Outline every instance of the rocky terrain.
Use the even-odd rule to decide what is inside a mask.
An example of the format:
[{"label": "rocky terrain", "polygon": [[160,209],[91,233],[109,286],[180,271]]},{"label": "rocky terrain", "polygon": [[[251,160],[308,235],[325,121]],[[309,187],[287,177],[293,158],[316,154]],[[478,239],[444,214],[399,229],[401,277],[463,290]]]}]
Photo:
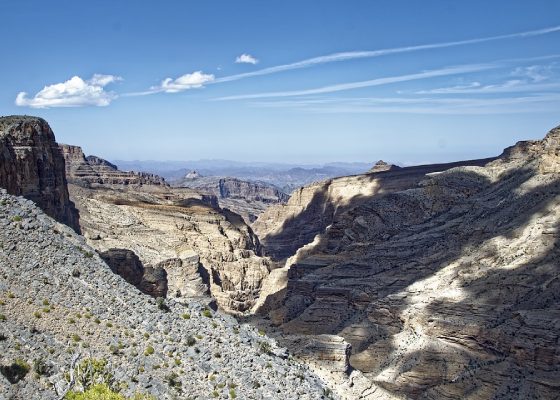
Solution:
[{"label": "rocky terrain", "polygon": [[[559,268],[560,180],[560,128],[555,128],[541,141],[521,142],[505,151],[499,158],[484,165],[428,168],[398,170],[337,179],[305,188],[294,194],[287,205],[270,208],[253,224],[268,253],[280,260],[287,260],[285,267],[271,272],[256,309],[278,326],[278,333],[297,348],[297,339],[334,335],[351,344],[350,366],[362,372],[360,383],[352,386],[342,381],[338,388],[346,391],[347,397],[372,399],[400,397],[438,399],[555,399],[560,397],[560,272]],[[333,346],[333,354],[340,354],[340,346]]]},{"label": "rocky terrain", "polygon": [[164,302],[146,296],[113,272],[84,240],[70,229],[47,216],[29,200],[8,195],[4,189],[0,191],[0,399],[74,399],[72,393],[86,389],[89,393],[102,391],[108,396],[110,390],[115,397],[94,397],[117,399],[131,398],[138,399],[210,399],[215,398],[266,399],[320,399],[330,392],[308,368],[295,362],[275,342],[249,326],[209,308],[207,302],[192,299],[182,304],[170,299]]},{"label": "rocky terrain", "polygon": [[270,207],[251,225],[255,232],[266,249],[266,253],[275,259],[282,261],[295,254],[298,249],[312,242],[317,234],[324,232],[327,227],[332,224],[336,216],[378,195],[400,191],[416,187],[420,181],[426,178],[427,174],[444,171],[454,167],[466,165],[481,166],[494,159],[482,159],[443,164],[425,165],[401,168],[382,162],[373,167],[370,173],[326,180],[309,185],[298,189],[293,192],[289,201],[285,204]]},{"label": "rocky terrain", "polygon": [[[244,312],[251,308],[259,294],[262,282],[269,272],[269,260],[261,255],[260,245],[257,238],[239,215],[217,207],[205,197],[187,189],[174,189],[150,191],[146,185],[142,190],[129,188],[121,189],[100,187],[93,189],[70,185],[70,193],[80,212],[82,230],[89,244],[97,250],[116,269],[120,268],[132,271],[138,268],[138,263],[152,277],[144,277],[154,285],[168,288],[162,291],[175,298],[201,296],[210,292],[223,309],[233,312]],[[120,258],[126,267],[119,266],[111,262]],[[129,281],[139,283],[128,271]],[[165,281],[158,284],[154,273]],[[123,257],[122,250],[133,253]]]},{"label": "rocky terrain", "polygon": [[156,175],[143,172],[125,171],[120,171],[117,166],[99,157],[90,155],[86,157],[80,147],[71,145],[61,144],[59,146],[65,159],[65,171],[68,182],[82,186],[91,187],[97,185],[128,185],[133,186],[152,185],[165,186],[167,185],[164,179]]},{"label": "rocky terrain", "polygon": [[251,223],[267,208],[272,204],[283,203],[287,202],[289,196],[273,185],[262,182],[251,182],[229,177],[206,177],[202,176],[195,171],[191,171],[183,179],[173,182],[173,186],[178,187],[185,187],[193,189],[200,193],[214,195],[218,200],[220,207],[229,209],[243,216],[246,222]]},{"label": "rocky terrain", "polygon": [[64,159],[55,141],[53,132],[45,120],[33,117],[0,117],[0,186],[6,189],[10,194],[21,195],[33,201],[41,207],[47,214],[79,231],[78,213],[70,201],[66,184]]},{"label": "rocky terrain", "polygon": [[[349,399],[555,399],[560,397],[560,271],[558,267],[560,227],[560,127],[550,131],[542,141],[519,142],[497,158],[402,168],[380,161],[367,173],[326,180],[296,190],[286,204],[271,204],[250,227],[240,214],[220,203],[240,195],[264,202],[260,189],[235,182],[206,190],[171,187],[155,175],[119,171],[115,165],[94,156],[85,157],[79,146],[57,145],[47,122],[36,117],[0,118],[0,188],[0,239],[0,398],[15,399],[72,397],[74,391],[103,390],[135,399],[214,398],[281,399],[334,398]],[[82,237],[50,216],[83,232]]]}]

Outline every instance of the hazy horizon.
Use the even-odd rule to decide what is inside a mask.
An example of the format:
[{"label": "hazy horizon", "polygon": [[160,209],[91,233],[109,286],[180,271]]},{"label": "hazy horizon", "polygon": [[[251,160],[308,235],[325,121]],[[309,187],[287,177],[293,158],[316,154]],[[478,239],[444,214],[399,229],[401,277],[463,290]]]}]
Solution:
[{"label": "hazy horizon", "polygon": [[63,1],[52,3],[33,1],[0,3],[0,12],[7,17],[25,15],[25,30],[20,18],[5,18],[0,30],[4,38],[0,82],[0,114],[24,114],[44,117],[53,129],[59,142],[81,146],[85,152],[111,160],[194,160],[207,159],[313,165],[334,162],[374,162],[379,159],[409,165],[446,162],[495,156],[519,140],[539,139],[560,123],[560,2],[547,0],[483,2],[411,1],[354,1],[351,7],[341,1],[307,2],[212,1],[201,3],[174,1],[159,4],[99,1],[94,4]]}]

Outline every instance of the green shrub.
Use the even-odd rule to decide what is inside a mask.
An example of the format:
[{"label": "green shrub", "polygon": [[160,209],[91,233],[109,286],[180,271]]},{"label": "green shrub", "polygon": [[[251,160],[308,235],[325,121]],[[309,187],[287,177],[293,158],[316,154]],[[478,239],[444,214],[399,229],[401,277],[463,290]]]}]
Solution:
[{"label": "green shrub", "polygon": [[42,303],[44,306],[48,306],[50,304],[48,300],[46,299],[45,298],[42,302]]},{"label": "green shrub", "polygon": [[124,396],[115,391],[111,390],[106,384],[97,384],[92,386],[86,390],[82,393],[74,391],[69,391],[63,399],[70,400],[127,400]]},{"label": "green shrub", "polygon": [[159,309],[165,312],[169,312],[170,310],[170,309],[165,302],[165,299],[161,297],[157,297],[156,300],[156,304],[158,308]]},{"label": "green shrub", "polygon": [[183,315],[182,313],[182,318],[185,319],[190,319],[190,314],[188,313],[184,313]]},{"label": "green shrub", "polygon": [[196,343],[196,339],[194,337],[190,336],[188,336],[186,340],[187,345],[190,346],[194,346]]},{"label": "green shrub", "polygon": [[229,394],[231,399],[235,399],[237,397],[236,394],[235,390],[234,389],[230,389],[229,392]]},{"label": "green shrub", "polygon": [[202,315],[206,317],[211,318],[213,317],[212,312],[208,309],[204,309],[202,313]]},{"label": "green shrub", "polygon": [[33,365],[33,370],[37,375],[42,376],[46,376],[50,375],[51,370],[50,369],[43,358],[39,358],[34,360]]},{"label": "green shrub", "polygon": [[180,380],[179,381],[179,376],[174,372],[171,373],[165,377],[165,381],[168,385],[168,386],[172,388],[177,389],[181,388],[182,384]]},{"label": "green shrub", "polygon": [[144,353],[146,356],[154,354],[155,351],[153,347],[151,345],[147,347]]},{"label": "green shrub", "polygon": [[36,311],[32,314],[37,318],[41,318],[41,313],[38,311]]},{"label": "green shrub", "polygon": [[260,343],[259,341],[258,349],[261,354],[271,354],[271,346],[268,342],[262,341]]},{"label": "green shrub", "polygon": [[18,222],[22,221],[22,220],[21,216],[17,215],[13,217],[12,220],[14,222]]},{"label": "green shrub", "polygon": [[6,321],[7,318],[6,317],[4,314],[0,314],[0,321]]}]

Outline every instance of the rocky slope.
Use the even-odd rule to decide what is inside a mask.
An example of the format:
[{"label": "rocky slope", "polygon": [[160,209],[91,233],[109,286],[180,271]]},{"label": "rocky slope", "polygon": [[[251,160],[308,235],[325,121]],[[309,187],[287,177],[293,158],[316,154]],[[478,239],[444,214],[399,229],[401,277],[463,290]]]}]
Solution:
[{"label": "rocky slope", "polygon": [[272,204],[284,203],[288,201],[289,196],[273,185],[268,183],[247,181],[229,177],[204,177],[199,175],[195,170],[187,174],[183,179],[172,183],[177,187],[185,187],[193,189],[199,192],[216,196],[221,208],[227,208],[243,216],[247,223],[251,223],[265,210]]},{"label": "rocky slope", "polygon": [[16,195],[22,195],[38,204],[47,214],[77,230],[79,229],[79,215],[71,202],[70,202],[66,184],[64,159],[55,140],[53,132],[46,121],[40,118],[23,116],[0,117],[0,187],[6,188],[9,193]]},{"label": "rocky slope", "polygon": [[[270,278],[276,286],[259,305],[284,334],[302,338],[325,334],[338,335],[352,345],[350,365],[363,372],[369,382],[347,387],[349,397],[370,399],[399,397],[438,399],[532,399],[554,399],[560,397],[560,286],[558,260],[560,256],[560,128],[555,128],[542,141],[522,142],[506,150],[500,158],[484,166],[456,167],[443,172],[420,176],[400,187],[393,180],[403,179],[407,169],[339,179],[303,190],[291,199],[283,214],[277,209],[268,211],[258,220],[273,230],[263,242],[271,245],[270,252],[280,258],[295,254],[284,269],[274,271]],[[298,237],[293,232],[316,221],[325,229],[305,232]],[[295,253],[294,248],[314,240]],[[319,217],[324,209],[328,217]]]},{"label": "rocky slope", "polygon": [[103,159],[96,156],[85,156],[80,146],[61,144],[60,148],[65,159],[66,175],[68,182],[79,185],[88,187],[98,185],[129,185],[133,186],[150,185],[165,186],[167,185],[164,179],[156,175],[142,172],[126,171],[120,171],[117,166]]},{"label": "rocky slope", "polygon": [[275,399],[320,399],[329,390],[305,367],[296,363],[273,341],[247,325],[239,325],[233,318],[211,311],[205,304],[191,299],[186,305],[170,300],[162,304],[141,293],[113,272],[84,240],[67,227],[48,217],[29,200],[9,195],[0,188],[0,333],[0,399],[59,399],[70,389],[79,391],[94,381],[103,382],[123,395],[144,394],[144,399],[208,399],[212,398]]}]

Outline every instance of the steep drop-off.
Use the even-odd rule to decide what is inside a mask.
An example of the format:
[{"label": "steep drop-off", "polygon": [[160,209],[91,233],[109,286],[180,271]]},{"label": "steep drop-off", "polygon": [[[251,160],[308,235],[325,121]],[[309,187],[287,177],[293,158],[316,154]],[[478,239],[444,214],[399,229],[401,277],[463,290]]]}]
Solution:
[{"label": "steep drop-off", "polygon": [[[264,222],[271,230],[263,239],[269,253],[284,258],[294,253],[286,268],[272,272],[276,285],[259,304],[261,312],[269,316],[290,339],[328,334],[339,335],[353,346],[349,365],[363,372],[369,383],[347,387],[353,398],[388,398],[386,393],[414,398],[445,399],[528,399],[533,398],[552,399],[560,397],[560,266],[560,128],[555,128],[542,141],[522,142],[508,149],[496,160],[483,167],[458,167],[426,176],[399,188],[393,179],[406,176],[406,169],[339,179],[306,189],[293,196],[287,214],[279,207],[263,214],[255,226],[256,232],[263,232]],[[321,228],[296,236],[293,230],[308,224]],[[334,195],[333,187],[341,187],[349,196]],[[300,243],[310,244],[297,250]],[[283,278],[273,275],[283,271]]]},{"label": "steep drop-off", "polygon": [[8,193],[23,196],[33,201],[52,217],[76,230],[79,230],[79,216],[74,206],[70,201],[66,183],[64,159],[55,140],[54,134],[46,121],[40,118],[23,116],[0,117],[0,187],[7,189]]},{"label": "steep drop-off", "polygon": [[[146,186],[135,188],[98,185],[95,189],[70,184],[70,193],[81,214],[81,226],[88,243],[108,259],[109,264],[123,255],[111,258],[112,253],[118,255],[119,249],[132,251],[144,268],[144,273],[164,269],[166,276],[167,295],[176,298],[203,296],[209,291],[223,309],[234,312],[245,312],[251,308],[259,295],[262,283],[269,272],[269,260],[261,255],[260,245],[257,238],[239,215],[216,207],[214,199],[187,189]],[[116,271],[123,265],[122,271],[133,271],[139,269],[131,256],[113,266]],[[137,278],[130,279],[138,284]]]},{"label": "steep drop-off", "polygon": [[243,216],[247,223],[251,223],[265,210],[272,204],[284,203],[287,202],[290,196],[283,192],[278,188],[271,184],[263,182],[258,182],[246,181],[229,177],[204,177],[193,171],[186,175],[184,179],[174,182],[174,186],[191,188],[198,192],[216,196],[218,200],[220,207],[229,209]]}]

